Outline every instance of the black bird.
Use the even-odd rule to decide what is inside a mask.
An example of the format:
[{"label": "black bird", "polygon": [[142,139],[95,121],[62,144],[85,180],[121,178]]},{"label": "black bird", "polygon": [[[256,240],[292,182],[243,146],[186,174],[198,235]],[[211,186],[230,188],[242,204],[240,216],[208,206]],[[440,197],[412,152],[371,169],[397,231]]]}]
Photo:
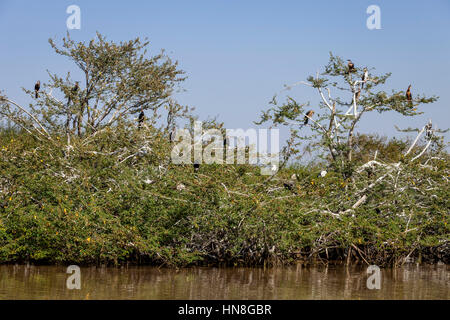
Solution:
[{"label": "black bird", "polygon": [[79,83],[77,80],[74,86],[71,90],[71,92],[68,98],[67,106],[68,105],[69,105],[73,97],[75,96],[79,89]]},{"label": "black bird", "polygon": [[39,97],[39,93],[38,93],[40,89],[40,81],[38,80],[35,85],[34,90],[35,88],[35,98],[37,99]]},{"label": "black bird", "polygon": [[199,171],[200,165],[198,161],[195,161],[193,165],[194,171],[194,172],[198,172]]},{"label": "black bird", "polygon": [[346,60],[348,61],[348,73],[353,72],[355,71],[354,64],[350,59]]},{"label": "black bird", "polygon": [[412,96],[411,92],[410,88],[411,90],[411,85],[409,85],[407,90],[406,93],[406,97],[408,101],[410,104],[411,106],[412,102]]},{"label": "black bird", "polygon": [[145,115],[143,110],[142,109],[138,117],[138,129],[140,129],[145,118]]},{"label": "black bird", "polygon": [[76,81],[75,85],[72,89],[72,93],[75,94],[79,89],[79,83],[80,82]]},{"label": "black bird", "polygon": [[304,120],[304,125],[308,124],[309,119],[313,116],[314,112],[315,111],[311,110],[307,112],[305,117]]},{"label": "black bird", "polygon": [[288,190],[292,191],[293,190],[295,186],[295,182],[290,180],[286,180],[288,181],[283,182],[283,187]]}]

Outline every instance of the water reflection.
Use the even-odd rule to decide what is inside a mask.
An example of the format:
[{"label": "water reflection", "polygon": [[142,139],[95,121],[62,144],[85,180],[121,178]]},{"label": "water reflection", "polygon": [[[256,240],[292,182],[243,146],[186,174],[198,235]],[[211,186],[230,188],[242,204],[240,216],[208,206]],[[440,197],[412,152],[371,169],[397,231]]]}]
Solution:
[{"label": "water reflection", "polygon": [[0,266],[0,299],[450,299],[450,281],[449,265],[421,266],[410,265],[397,269],[381,269],[381,290],[370,290],[366,288],[367,275],[365,266],[333,266],[307,267],[300,265],[289,267],[264,269],[260,268],[190,268],[178,270],[149,267],[107,268],[81,268],[81,290],[67,290],[66,285],[66,267],[30,266]]}]

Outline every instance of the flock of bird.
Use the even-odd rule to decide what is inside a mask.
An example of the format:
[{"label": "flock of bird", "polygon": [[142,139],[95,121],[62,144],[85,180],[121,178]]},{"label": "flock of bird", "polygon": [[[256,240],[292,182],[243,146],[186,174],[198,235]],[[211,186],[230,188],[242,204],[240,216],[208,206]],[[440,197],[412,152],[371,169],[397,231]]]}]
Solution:
[{"label": "flock of bird", "polygon": [[[355,97],[356,101],[359,99],[360,93],[369,77],[367,68],[364,68],[364,72],[361,79],[362,81],[361,88],[355,93]],[[77,81],[74,86],[71,90],[71,93],[68,98],[67,107],[69,105],[73,97],[75,96],[79,89],[79,82]],[[140,130],[145,119],[145,114],[142,107],[138,117],[138,130]],[[346,75],[356,71],[354,63],[348,58],[347,70]],[[309,121],[315,113],[314,110],[309,110],[305,115],[303,125],[307,125]],[[35,94],[35,98],[38,99],[41,85],[40,80],[35,83],[34,90]],[[408,102],[412,105],[412,100],[411,85],[409,85],[406,92],[406,98]],[[200,164],[195,162],[193,166],[196,173],[199,170]],[[171,143],[173,139],[171,132],[170,137]],[[226,146],[226,140],[224,140],[224,146]],[[70,121],[70,117],[68,115],[68,122]],[[68,126],[69,122],[65,125]]]},{"label": "flock of bird", "polygon": [[[356,92],[355,97],[356,101],[358,100],[362,89],[364,88],[364,85],[368,79],[369,76],[367,68],[364,68],[364,73],[361,78],[362,82],[361,89]],[[347,70],[347,74],[357,71],[356,70],[354,63],[348,58]],[[304,118],[304,125],[307,125],[310,120],[314,114],[314,110],[309,110],[306,114]],[[140,129],[145,118],[145,114],[142,108],[138,118],[138,129]],[[406,98],[409,103],[412,103],[411,85],[409,85],[406,92]],[[40,81],[38,80],[35,85],[35,99],[39,98],[40,85]],[[77,82],[72,90],[72,97],[79,89],[79,82]],[[68,100],[68,104],[70,103],[71,97],[69,96]]]},{"label": "flock of bird", "polygon": [[[355,94],[355,101],[358,101],[361,93],[361,91],[364,87],[364,85],[367,81],[369,78],[368,68],[364,68],[364,72],[361,78],[361,87]],[[357,72],[354,64],[349,58],[348,61],[346,74],[349,74],[353,72]],[[307,125],[309,121],[312,117],[314,114],[314,110],[310,110],[305,114],[303,125]],[[406,98],[410,106],[412,106],[412,100],[411,85],[409,85],[406,92]]]},{"label": "flock of bird", "polygon": [[[364,87],[364,85],[367,81],[369,77],[368,71],[367,68],[364,68],[364,74],[363,74],[361,79],[362,81],[361,89],[365,88]],[[349,59],[348,60],[348,65],[347,63],[348,69],[347,74],[351,73],[356,71],[354,63]],[[411,87],[411,83],[408,87],[405,95],[408,102],[411,103],[412,103],[412,98]],[[359,90],[356,94],[356,100],[358,100],[361,90]]]}]

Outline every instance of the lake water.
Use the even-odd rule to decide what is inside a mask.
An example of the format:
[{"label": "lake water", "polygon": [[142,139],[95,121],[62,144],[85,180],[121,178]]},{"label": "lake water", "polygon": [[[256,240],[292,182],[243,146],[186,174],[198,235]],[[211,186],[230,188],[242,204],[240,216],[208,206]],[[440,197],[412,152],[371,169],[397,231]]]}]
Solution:
[{"label": "lake water", "polygon": [[41,266],[1,265],[0,270],[0,299],[450,299],[450,265],[419,266],[410,265],[395,269],[381,269],[380,289],[367,289],[367,282],[369,275],[365,266],[297,266],[274,268],[207,268],[199,267],[176,270],[172,269],[150,267],[106,268],[97,267],[81,268],[80,273],[81,289],[67,290],[66,280],[71,275],[66,273],[67,266]]}]

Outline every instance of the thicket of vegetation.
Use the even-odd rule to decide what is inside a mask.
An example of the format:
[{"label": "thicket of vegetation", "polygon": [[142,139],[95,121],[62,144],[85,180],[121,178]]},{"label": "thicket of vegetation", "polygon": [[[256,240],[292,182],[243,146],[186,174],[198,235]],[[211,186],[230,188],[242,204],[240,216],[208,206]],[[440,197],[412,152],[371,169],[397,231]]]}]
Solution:
[{"label": "thicket of vegetation", "polygon": [[[76,263],[97,264],[149,263],[176,266],[198,263],[237,265],[257,265],[298,261],[339,260],[381,265],[399,265],[409,260],[449,263],[449,205],[448,201],[449,157],[442,139],[430,123],[414,131],[416,135],[407,141],[357,134],[355,130],[362,115],[371,112],[396,111],[406,116],[418,115],[423,105],[437,99],[416,96],[411,102],[402,91],[387,93],[376,90],[377,85],[384,84],[390,75],[361,77],[367,71],[355,67],[352,71],[340,58],[332,56],[323,73],[304,82],[319,93],[322,103],[310,108],[317,111],[305,126],[305,106],[290,98],[280,104],[275,97],[259,123],[291,126],[291,136],[281,155],[283,162],[274,176],[261,175],[259,167],[251,165],[201,165],[197,172],[191,165],[172,164],[170,135],[182,120],[189,129],[195,118],[190,108],[178,104],[172,97],[177,86],[184,78],[176,63],[162,53],[147,58],[146,44],[136,40],[118,44],[106,41],[101,35],[87,44],[73,42],[70,38],[64,39],[62,49],[51,42],[57,53],[66,56],[80,68],[84,78],[77,86],[69,73],[65,78],[51,74],[50,83],[41,85],[40,92],[24,89],[34,102],[27,108],[20,106],[4,94],[0,95],[0,115],[12,123],[0,132],[0,262]],[[321,156],[313,165],[291,164],[303,146],[315,151]],[[139,129],[135,118],[141,110],[147,113]],[[211,121],[204,125],[223,129],[223,124]],[[343,90],[343,97],[333,97],[333,91]],[[327,175],[319,175],[325,168]]]}]

